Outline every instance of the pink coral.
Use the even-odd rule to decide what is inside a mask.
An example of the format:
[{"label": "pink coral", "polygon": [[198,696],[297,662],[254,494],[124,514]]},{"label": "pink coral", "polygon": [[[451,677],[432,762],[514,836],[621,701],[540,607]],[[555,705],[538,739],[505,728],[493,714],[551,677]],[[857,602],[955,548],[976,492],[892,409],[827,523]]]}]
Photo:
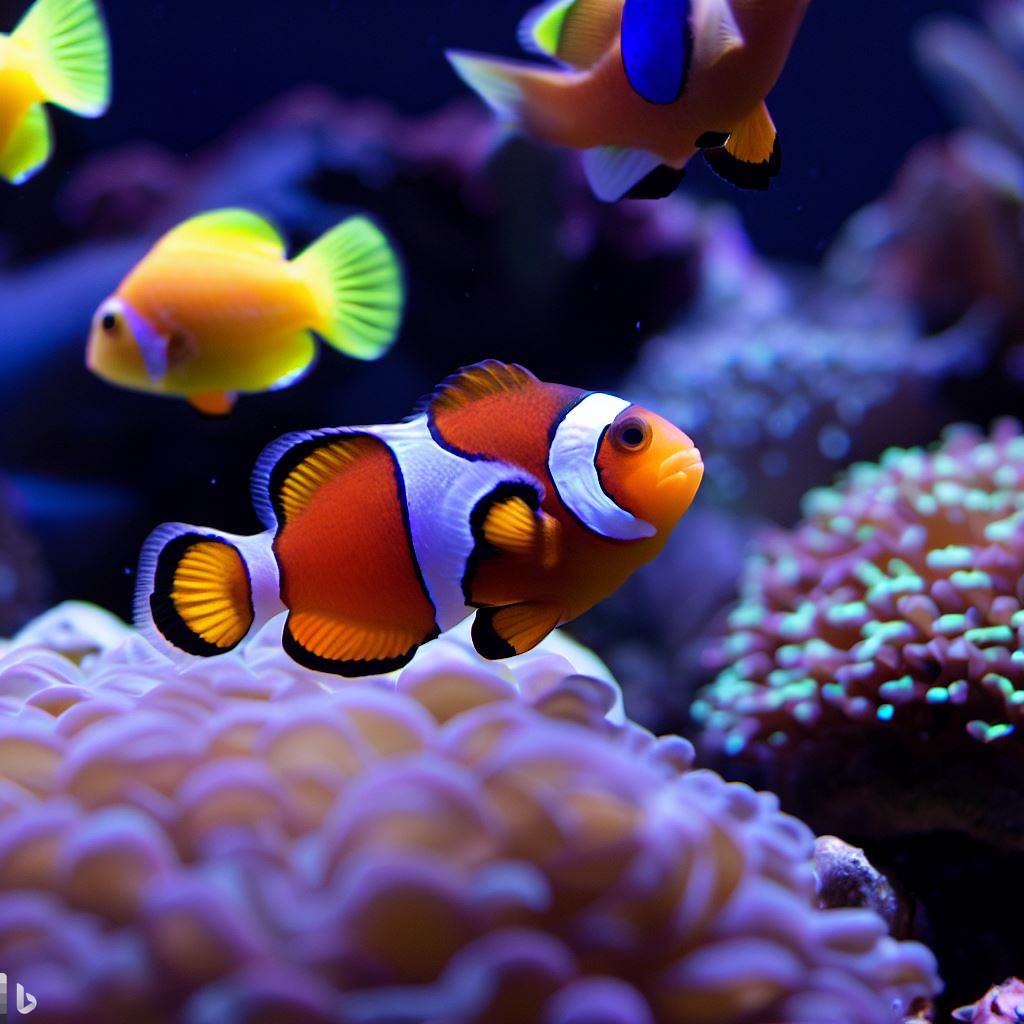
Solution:
[{"label": "pink coral", "polygon": [[575,673],[569,660],[546,652],[502,668],[483,664],[454,642],[435,644],[398,677],[356,684],[333,682],[292,665],[271,630],[245,651],[181,671],[134,635],[118,647],[99,641],[79,666],[44,646],[14,646],[0,660],[0,963],[35,994],[45,1021],[338,1021],[359,1024],[429,1021],[560,1024],[883,1022],[936,986],[933,958],[922,946],[894,942],[875,913],[857,910],[821,911],[815,907],[812,834],[799,822],[779,813],[775,798],[691,769],[691,746],[614,720],[615,686]]}]

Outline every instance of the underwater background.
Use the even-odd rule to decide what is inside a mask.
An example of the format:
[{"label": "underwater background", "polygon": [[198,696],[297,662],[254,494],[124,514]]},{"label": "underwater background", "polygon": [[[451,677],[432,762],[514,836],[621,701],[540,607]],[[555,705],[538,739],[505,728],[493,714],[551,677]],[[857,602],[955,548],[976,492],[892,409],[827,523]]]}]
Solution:
[{"label": "underwater background", "polygon": [[[1021,0],[813,3],[770,104],[782,138],[783,170],[767,193],[737,191],[695,161],[672,198],[605,205],[593,198],[574,155],[504,133],[443,61],[448,46],[513,56],[523,0],[355,0],[272,4],[106,1],[114,64],[114,105],[95,122],[57,114],[54,158],[27,186],[0,189],[0,637],[0,702],[10,730],[0,744],[0,971],[32,977],[44,1020],[505,1021],[580,1024],[939,1020],[1024,970],[1024,938],[1012,908],[1024,859],[1024,101],[1024,4]],[[567,645],[505,670],[482,666],[463,640],[440,640],[395,683],[345,692],[288,663],[272,634],[216,666],[181,675],[118,622],[77,606],[36,618],[64,601],[90,602],[130,622],[138,550],[162,521],[205,522],[243,535],[257,531],[248,481],[259,451],[286,431],[397,421],[454,368],[490,358],[522,363],[544,380],[613,392],[658,411],[694,438],[707,466],[702,491],[661,557],[565,631],[603,659]],[[409,304],[400,341],[380,362],[358,363],[324,347],[314,371],[290,389],[244,397],[228,419],[205,419],[184,403],[113,388],[84,369],[91,315],[159,236],[194,212],[238,204],[270,217],[297,251],[352,211],[371,213],[402,253]],[[693,918],[669,984],[645,971],[685,890]],[[1011,982],[978,1002],[977,1021],[1021,1020],[1024,986]],[[347,871],[337,905],[318,917],[318,884]],[[580,828],[547,829],[548,799],[571,805]],[[539,925],[530,915],[538,864],[553,895]],[[472,1003],[463,973],[515,997]],[[185,955],[176,927],[201,938],[202,957]],[[596,952],[581,935],[590,928],[615,938]],[[393,937],[439,930],[426,949]],[[102,721],[107,733],[78,741],[84,721]],[[224,780],[228,758],[250,759],[237,779]],[[31,802],[40,818],[3,828]],[[69,836],[59,856],[39,837]],[[129,792],[136,776],[161,799]],[[22,12],[0,5],[4,30]]]}]

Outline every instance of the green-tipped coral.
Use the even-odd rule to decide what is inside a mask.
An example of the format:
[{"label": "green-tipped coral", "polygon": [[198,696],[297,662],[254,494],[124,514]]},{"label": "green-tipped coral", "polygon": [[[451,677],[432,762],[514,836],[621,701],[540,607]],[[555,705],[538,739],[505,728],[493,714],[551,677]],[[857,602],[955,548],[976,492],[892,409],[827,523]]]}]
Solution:
[{"label": "green-tipped coral", "polygon": [[[692,706],[706,746],[724,755],[752,754],[767,762],[807,765],[807,751],[827,749],[851,768],[876,743],[891,744],[908,756],[969,757],[972,748],[990,747],[1017,755],[1024,734],[1024,439],[1019,424],[1003,420],[987,437],[969,428],[953,428],[934,449],[890,450],[878,464],[857,465],[834,487],[809,493],[803,522],[793,531],[771,535],[752,559],[720,653],[725,668]],[[970,794],[957,827],[981,824],[991,793]],[[1023,814],[1003,804],[988,825],[1012,833]]]},{"label": "green-tipped coral", "polygon": [[932,449],[890,450],[879,463],[854,466],[834,487],[809,494],[800,526],[767,537],[749,564],[719,657],[724,666],[716,681],[700,693],[692,708],[705,754],[718,758],[726,771],[770,783],[783,797],[783,805],[822,832],[833,832],[864,847],[919,899],[955,1000],[973,996],[990,978],[1020,969],[1019,921],[992,911],[1018,883],[1024,863],[1024,437],[1020,423],[1003,420],[986,435],[973,428],[954,427]]}]

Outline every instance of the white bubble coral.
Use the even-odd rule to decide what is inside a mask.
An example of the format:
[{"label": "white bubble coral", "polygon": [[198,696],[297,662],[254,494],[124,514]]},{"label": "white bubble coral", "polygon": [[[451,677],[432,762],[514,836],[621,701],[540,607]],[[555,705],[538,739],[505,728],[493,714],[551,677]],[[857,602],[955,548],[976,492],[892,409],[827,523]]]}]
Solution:
[{"label": "white bubble coral", "polygon": [[692,750],[684,740],[656,738],[615,716],[615,684],[576,674],[570,660],[547,652],[500,667],[484,664],[454,642],[433,645],[397,678],[341,684],[296,668],[270,633],[244,651],[180,671],[136,636],[113,648],[98,640],[80,666],[45,646],[13,644],[0,657],[0,964],[35,994],[43,1021],[291,1022],[497,1024],[729,1024],[894,1022],[903,1006],[935,989],[934,961],[922,946],[894,942],[872,912],[815,909],[812,835],[770,797],[690,769]]}]

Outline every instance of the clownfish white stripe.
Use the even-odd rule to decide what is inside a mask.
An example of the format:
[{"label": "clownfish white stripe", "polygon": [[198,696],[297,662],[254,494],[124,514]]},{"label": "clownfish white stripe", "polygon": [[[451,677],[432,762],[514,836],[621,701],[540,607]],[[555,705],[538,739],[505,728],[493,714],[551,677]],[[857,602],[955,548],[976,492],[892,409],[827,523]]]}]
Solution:
[{"label": "clownfish white stripe", "polygon": [[585,527],[604,537],[624,541],[652,538],[658,530],[649,523],[636,517],[613,501],[603,489],[597,470],[596,459],[604,433],[620,413],[631,406],[628,401],[602,393],[592,393],[573,406],[558,425],[550,446],[549,471],[561,500]]},{"label": "clownfish white stripe", "polygon": [[404,482],[413,547],[420,571],[435,610],[437,623],[442,632],[466,618],[467,608],[462,584],[467,565],[476,545],[470,522],[470,513],[480,501],[502,484],[524,484],[534,488],[543,497],[543,488],[535,478],[521,469],[500,461],[467,459],[439,445],[431,434],[427,417],[423,415],[402,423],[368,429],[389,446],[399,464]]}]

